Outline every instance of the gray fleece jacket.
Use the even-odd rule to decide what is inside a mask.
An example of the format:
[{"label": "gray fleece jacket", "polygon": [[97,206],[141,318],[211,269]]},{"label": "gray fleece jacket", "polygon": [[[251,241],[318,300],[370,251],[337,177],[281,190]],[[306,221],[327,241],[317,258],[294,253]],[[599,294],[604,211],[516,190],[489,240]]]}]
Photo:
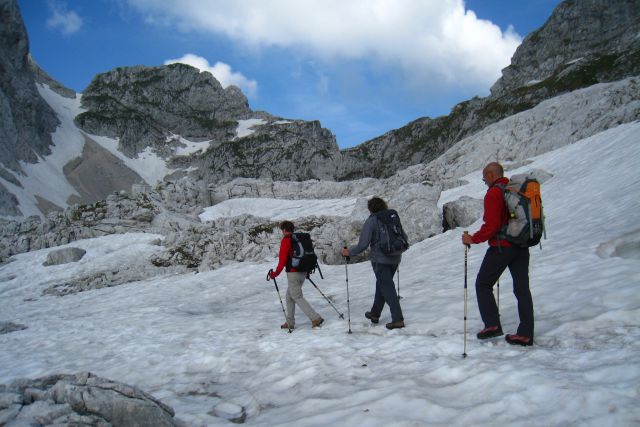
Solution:
[{"label": "gray fleece jacket", "polygon": [[379,247],[379,240],[377,222],[377,217],[373,214],[371,214],[364,223],[361,231],[358,244],[354,246],[349,247],[349,252],[351,256],[355,256],[361,253],[371,246],[370,259],[371,263],[394,264],[399,264],[401,261],[401,255],[393,256],[388,256],[382,253]]}]

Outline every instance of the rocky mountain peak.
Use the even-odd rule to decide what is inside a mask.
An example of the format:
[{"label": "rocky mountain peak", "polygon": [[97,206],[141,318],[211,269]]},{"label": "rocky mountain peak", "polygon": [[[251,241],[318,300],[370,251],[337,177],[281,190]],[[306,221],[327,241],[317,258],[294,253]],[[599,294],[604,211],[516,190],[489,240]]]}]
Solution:
[{"label": "rocky mountain peak", "polygon": [[151,67],[142,66],[122,67],[97,75],[83,93],[81,105],[89,111],[79,115],[76,119],[78,126],[89,133],[120,138],[120,150],[132,157],[149,146],[161,152],[168,135],[178,134],[186,138],[195,139],[225,139],[232,135],[236,120],[248,118],[251,113],[247,99],[238,88],[231,86],[224,90],[220,84],[209,72],[201,72],[196,68],[183,64],[173,64],[165,66]]},{"label": "rocky mountain peak", "polygon": [[511,64],[503,70],[503,75],[491,89],[492,96],[499,97],[510,91],[529,84],[542,81],[559,72],[568,73],[573,69],[601,60],[599,65],[604,73],[607,67],[614,68],[614,63],[620,60],[619,56],[635,55],[637,65],[640,46],[640,1],[636,0],[568,0],[559,4],[545,24],[525,38],[512,57]]}]

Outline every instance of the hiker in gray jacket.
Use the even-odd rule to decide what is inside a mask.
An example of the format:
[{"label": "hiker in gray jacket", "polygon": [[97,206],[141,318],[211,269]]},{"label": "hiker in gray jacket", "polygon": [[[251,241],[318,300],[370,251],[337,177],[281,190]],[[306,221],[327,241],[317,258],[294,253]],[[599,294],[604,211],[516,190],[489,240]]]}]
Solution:
[{"label": "hiker in gray jacket", "polygon": [[387,329],[404,328],[404,319],[393,280],[394,275],[401,260],[401,255],[393,256],[388,256],[382,253],[379,246],[379,239],[376,213],[388,209],[386,202],[378,197],[373,197],[368,202],[368,208],[371,213],[363,225],[359,238],[358,244],[342,250],[342,256],[356,256],[371,246],[370,259],[376,279],[376,291],[372,308],[364,315],[374,323],[378,323],[384,304],[387,303],[391,312],[392,322],[386,324]]}]

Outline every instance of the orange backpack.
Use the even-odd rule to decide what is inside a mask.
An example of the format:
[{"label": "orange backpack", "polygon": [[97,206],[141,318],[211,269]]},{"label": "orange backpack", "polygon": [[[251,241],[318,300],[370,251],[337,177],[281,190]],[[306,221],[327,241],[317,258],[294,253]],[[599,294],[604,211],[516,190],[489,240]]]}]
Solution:
[{"label": "orange backpack", "polygon": [[507,209],[509,214],[509,219],[507,224],[503,226],[498,235],[498,238],[506,240],[518,246],[525,247],[529,247],[537,245],[545,233],[544,226],[544,217],[541,199],[540,184],[535,178],[531,178],[525,175],[514,175],[506,185],[499,184],[498,187],[502,189],[505,203]]}]

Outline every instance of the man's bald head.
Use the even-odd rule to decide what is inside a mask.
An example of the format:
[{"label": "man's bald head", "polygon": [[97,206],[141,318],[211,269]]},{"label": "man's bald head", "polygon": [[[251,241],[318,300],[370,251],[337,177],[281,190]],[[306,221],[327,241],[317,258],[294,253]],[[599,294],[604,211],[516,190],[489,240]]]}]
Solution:
[{"label": "man's bald head", "polygon": [[487,164],[483,170],[483,181],[489,186],[493,185],[496,180],[504,176],[504,171],[502,166],[497,162],[492,162]]},{"label": "man's bald head", "polygon": [[484,167],[483,173],[490,172],[496,177],[494,178],[499,178],[504,176],[504,172],[503,168],[501,164],[497,162],[491,162]]}]

